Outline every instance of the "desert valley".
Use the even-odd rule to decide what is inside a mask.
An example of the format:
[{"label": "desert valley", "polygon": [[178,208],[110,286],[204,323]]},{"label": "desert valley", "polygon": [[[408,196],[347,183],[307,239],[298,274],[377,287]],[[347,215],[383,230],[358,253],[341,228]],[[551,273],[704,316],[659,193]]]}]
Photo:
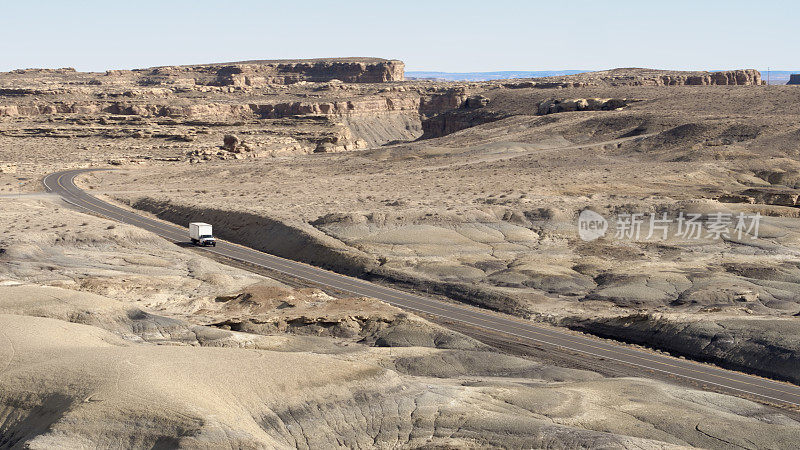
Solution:
[{"label": "desert valley", "polygon": [[[41,182],[49,173],[86,167],[74,183],[89,195],[164,224],[211,223],[218,239],[337,273],[581,337],[772,380],[790,392],[800,381],[800,86],[767,86],[756,69],[692,72],[624,68],[544,78],[457,82],[405,78],[402,61],[376,58],[253,61],[86,72],[69,69],[25,69],[0,73],[0,394],[0,447],[295,448],[793,448],[800,439],[800,403],[758,396],[545,345],[523,345],[512,337],[308,282],[301,277],[257,267],[183,242],[177,244],[131,223],[121,223],[67,201]],[[606,233],[585,240],[578,224],[587,210],[608,221]],[[693,236],[680,229],[685,215],[696,215],[706,230]],[[708,233],[712,217],[727,217],[725,232]],[[641,234],[625,229],[625,218],[641,217]],[[736,217],[760,221],[737,230]],[[670,221],[657,230],[651,216]]]}]

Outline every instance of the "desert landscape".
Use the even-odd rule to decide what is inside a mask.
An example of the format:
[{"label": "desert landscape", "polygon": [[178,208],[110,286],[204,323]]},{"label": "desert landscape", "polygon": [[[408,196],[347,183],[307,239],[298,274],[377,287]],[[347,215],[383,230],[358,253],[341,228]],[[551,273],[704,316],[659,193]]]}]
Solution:
[{"label": "desert landscape", "polygon": [[[217,238],[350,276],[642,348],[791,383],[800,383],[800,231],[797,220],[800,191],[799,92],[795,86],[765,86],[758,71],[697,72],[621,69],[545,78],[459,82],[404,80],[402,61],[373,58],[341,58],[324,60],[256,61],[86,73],[68,69],[31,69],[0,73],[0,362],[0,447],[480,448],[792,448],[800,437],[800,416],[792,406],[759,401],[620,365],[502,345],[469,329],[397,308],[377,299],[332,292],[283,275],[238,264],[186,244],[177,245],[146,230],[88,213],[44,190],[43,176],[68,168],[113,169],[84,173],[76,183],[90,194],[146,216],[185,227],[190,220],[213,223]],[[626,238],[615,218],[634,213],[666,216],[729,214],[760,218],[759,228],[713,237],[679,236],[675,220],[661,234],[644,223],[642,236]],[[609,219],[609,233],[593,241],[579,238],[579,216],[587,209]]]}]

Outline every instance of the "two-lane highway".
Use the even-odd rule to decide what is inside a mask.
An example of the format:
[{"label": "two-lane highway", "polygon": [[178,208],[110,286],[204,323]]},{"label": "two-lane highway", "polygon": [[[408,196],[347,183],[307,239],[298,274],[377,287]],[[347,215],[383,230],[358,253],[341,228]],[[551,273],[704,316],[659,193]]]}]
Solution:
[{"label": "two-lane highway", "polygon": [[[717,389],[774,404],[782,404],[796,408],[800,407],[800,386],[793,385],[668,356],[653,352],[581,335],[517,318],[465,305],[444,302],[342,275],[306,264],[268,254],[236,244],[220,240],[215,247],[206,250],[237,260],[282,273],[292,277],[358,296],[373,297],[403,309],[490,331],[514,341],[518,341],[585,354],[692,381],[697,386]],[[173,242],[182,243],[188,240],[188,229],[143,216],[101,200],[87,193],[75,185],[74,180],[79,174],[98,169],[76,169],[51,174],[43,179],[46,191],[57,194],[76,208],[114,220],[143,228]]]}]

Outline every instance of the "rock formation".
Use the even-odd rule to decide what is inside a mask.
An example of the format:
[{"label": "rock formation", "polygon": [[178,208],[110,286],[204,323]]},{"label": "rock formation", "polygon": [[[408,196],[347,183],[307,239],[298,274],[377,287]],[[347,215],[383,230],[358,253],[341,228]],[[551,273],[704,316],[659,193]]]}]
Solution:
[{"label": "rock formation", "polygon": [[563,88],[593,86],[597,85],[616,86],[668,86],[691,85],[761,85],[765,84],[759,71],[752,69],[744,69],[714,72],[700,71],[674,71],[634,68],[618,68],[609,70],[570,75],[509,82],[505,81],[502,85],[509,88]]},{"label": "rock formation", "polygon": [[787,85],[800,85],[800,74],[791,74],[788,82]]},{"label": "rock formation", "polygon": [[310,82],[326,82],[334,80],[350,83],[379,83],[404,80],[404,64],[400,61],[375,58],[337,58],[333,59],[290,60],[260,60],[202,65],[176,66],[168,66],[130,71],[108,71],[105,77],[138,77],[141,85],[182,84],[188,80],[200,85],[215,86],[259,86],[272,84],[287,85],[305,81]]},{"label": "rock formation", "polygon": [[662,85],[666,86],[683,85],[760,85],[764,84],[759,71],[752,69],[712,72],[674,72],[642,70],[640,73],[631,75],[622,74],[614,75],[615,70],[609,71],[609,76],[605,79],[612,85],[628,84],[639,85]]},{"label": "rock formation", "polygon": [[[308,60],[252,61],[85,73],[67,69],[29,69],[0,74],[0,121],[30,124],[0,130],[0,135],[11,137],[85,137],[155,139],[192,144],[183,153],[191,161],[319,152],[339,152],[439,136],[506,117],[494,107],[492,89],[571,89],[594,86],[761,84],[759,72],[751,70],[720,72],[680,72],[645,69],[620,69],[559,77],[474,83],[397,82],[404,79],[402,61],[373,58],[343,58]],[[613,110],[625,105],[625,100],[584,98],[571,99],[539,97],[531,104],[539,115],[567,111]],[[219,141],[226,134],[234,134],[248,143],[247,152],[220,150]]]},{"label": "rock formation", "polygon": [[[399,61],[375,59],[337,59],[333,60],[244,62],[195,66],[176,66],[131,70],[114,70],[102,73],[26,70],[0,74],[0,119],[31,121],[31,126],[0,131],[3,135],[69,137],[94,135],[109,138],[161,139],[196,143],[185,154],[192,160],[207,160],[211,158],[237,158],[231,149],[220,153],[219,142],[225,134],[234,134],[248,143],[250,151],[238,158],[285,154],[346,151],[398,141],[411,141],[422,135],[421,117],[460,107],[468,98],[468,89],[448,83],[436,85],[407,83],[387,85],[380,82],[402,80],[403,64]],[[204,137],[220,126],[230,127],[217,134],[213,147]],[[469,104],[474,108],[485,106],[487,99],[478,96]]]},{"label": "rock formation", "polygon": [[590,98],[586,99],[581,98],[577,99],[553,99],[545,101],[539,104],[538,109],[538,114],[543,115],[562,112],[579,111],[613,110],[625,107],[630,100],[629,99],[607,98]]}]

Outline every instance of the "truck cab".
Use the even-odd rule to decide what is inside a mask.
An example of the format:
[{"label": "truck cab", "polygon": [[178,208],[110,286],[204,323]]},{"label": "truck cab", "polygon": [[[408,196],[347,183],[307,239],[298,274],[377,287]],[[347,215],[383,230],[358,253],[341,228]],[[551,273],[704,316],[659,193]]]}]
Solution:
[{"label": "truck cab", "polygon": [[189,235],[192,243],[201,246],[215,246],[217,243],[212,231],[212,225],[200,222],[194,222],[189,224]]}]

